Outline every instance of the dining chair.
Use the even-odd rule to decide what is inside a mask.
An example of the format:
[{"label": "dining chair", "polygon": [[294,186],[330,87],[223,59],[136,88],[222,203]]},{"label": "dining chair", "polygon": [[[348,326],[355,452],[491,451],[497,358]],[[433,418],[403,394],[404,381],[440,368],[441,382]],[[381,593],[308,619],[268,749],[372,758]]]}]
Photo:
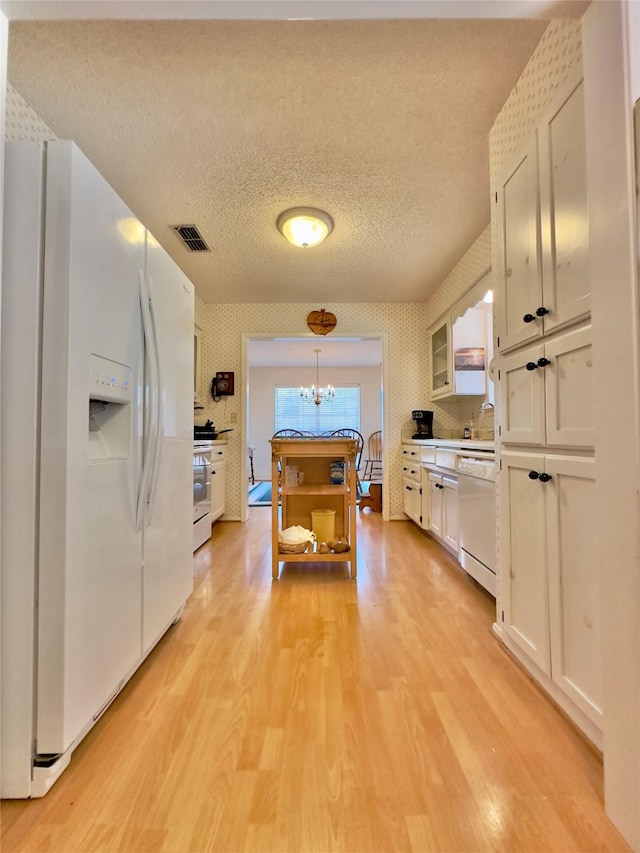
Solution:
[{"label": "dining chair", "polygon": [[364,468],[362,480],[372,480],[378,475],[382,476],[382,432],[379,430],[372,433],[368,439],[368,444],[367,457],[364,461]]}]

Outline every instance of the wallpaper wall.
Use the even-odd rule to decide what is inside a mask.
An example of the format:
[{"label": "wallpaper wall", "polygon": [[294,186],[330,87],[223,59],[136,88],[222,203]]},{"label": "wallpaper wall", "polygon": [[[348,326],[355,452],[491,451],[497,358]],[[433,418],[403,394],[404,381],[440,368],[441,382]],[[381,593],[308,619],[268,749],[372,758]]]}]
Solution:
[{"label": "wallpaper wall", "polygon": [[[389,448],[399,447],[402,432],[412,430],[411,410],[415,408],[429,408],[426,351],[426,306],[422,304],[385,304],[347,303],[319,305],[312,303],[284,304],[205,304],[197,299],[196,322],[202,329],[201,384],[199,395],[206,408],[197,416],[211,419],[218,428],[232,425],[232,415],[240,420],[242,407],[240,403],[244,385],[241,375],[243,333],[280,336],[309,333],[306,319],[311,310],[324,307],[339,319],[334,333],[336,337],[375,333],[388,333],[388,380],[385,392],[388,409],[388,421],[384,426],[386,443]],[[242,445],[240,428],[230,434],[226,518],[238,518],[246,484],[241,475],[241,467],[246,448]],[[236,373],[236,395],[215,403],[207,393],[207,383],[215,371],[230,370]],[[390,465],[390,517],[403,517],[401,480],[398,466]]]},{"label": "wallpaper wall", "polygon": [[11,84],[7,84],[6,101],[6,117],[5,140],[22,140],[38,142],[58,138],[15,89]]}]

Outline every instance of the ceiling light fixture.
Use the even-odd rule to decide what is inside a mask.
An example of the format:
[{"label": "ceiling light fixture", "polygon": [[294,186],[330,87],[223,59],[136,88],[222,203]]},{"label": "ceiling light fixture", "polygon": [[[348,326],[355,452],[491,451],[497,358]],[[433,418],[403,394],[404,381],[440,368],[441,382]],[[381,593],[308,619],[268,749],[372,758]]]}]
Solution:
[{"label": "ceiling light fixture", "polygon": [[301,387],[299,392],[302,399],[309,402],[313,402],[316,406],[320,405],[323,401],[329,402],[333,400],[334,396],[334,389],[329,385],[323,390],[319,384],[319,359],[320,349],[315,349],[316,357],[316,384],[309,389]]},{"label": "ceiling light fixture", "polygon": [[284,236],[292,245],[303,248],[319,245],[331,232],[333,228],[333,220],[326,212],[317,209],[306,207],[290,208],[279,215],[277,222],[277,227]]}]

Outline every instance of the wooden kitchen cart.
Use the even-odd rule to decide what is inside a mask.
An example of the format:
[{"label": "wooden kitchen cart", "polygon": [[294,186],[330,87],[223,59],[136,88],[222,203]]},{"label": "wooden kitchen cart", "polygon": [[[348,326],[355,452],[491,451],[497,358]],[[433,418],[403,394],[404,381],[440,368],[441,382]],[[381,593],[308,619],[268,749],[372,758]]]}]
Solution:
[{"label": "wooden kitchen cart", "polygon": [[[272,456],[272,574],[274,579],[279,578],[280,562],[349,562],[350,578],[356,578],[356,504],[357,494],[356,463],[357,443],[354,439],[338,437],[271,438]],[[279,553],[279,532],[296,524],[308,529],[312,528],[311,512],[318,509],[335,509],[335,537],[348,541],[351,549],[343,553],[319,553],[320,541],[309,547],[306,553]],[[330,477],[331,464],[335,461],[344,461],[344,484],[332,484]],[[305,476],[301,485],[286,485],[286,470],[295,466]]]}]

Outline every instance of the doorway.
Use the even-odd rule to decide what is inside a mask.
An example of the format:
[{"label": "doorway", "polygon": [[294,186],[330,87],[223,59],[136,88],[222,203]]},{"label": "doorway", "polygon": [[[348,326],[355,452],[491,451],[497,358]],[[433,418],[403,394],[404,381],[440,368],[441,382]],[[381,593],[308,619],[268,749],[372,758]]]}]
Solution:
[{"label": "doorway", "polygon": [[[385,397],[384,393],[387,344],[387,332],[325,338],[309,334],[255,335],[243,334],[243,375],[245,379],[244,412],[242,423],[246,465],[244,497],[241,509],[241,521],[247,521],[249,504],[248,494],[252,470],[255,483],[270,481],[271,473],[270,439],[275,429],[276,417],[276,389],[293,388],[297,389],[314,385],[318,376],[321,386],[358,386],[360,393],[360,428],[364,441],[362,460],[366,457],[368,436],[377,430],[384,432],[385,414]],[[314,403],[310,401],[304,404],[314,411]],[[330,407],[332,402],[325,401],[319,405]]]}]

